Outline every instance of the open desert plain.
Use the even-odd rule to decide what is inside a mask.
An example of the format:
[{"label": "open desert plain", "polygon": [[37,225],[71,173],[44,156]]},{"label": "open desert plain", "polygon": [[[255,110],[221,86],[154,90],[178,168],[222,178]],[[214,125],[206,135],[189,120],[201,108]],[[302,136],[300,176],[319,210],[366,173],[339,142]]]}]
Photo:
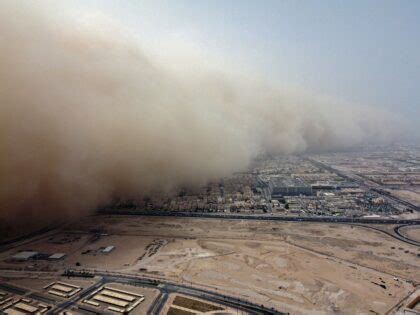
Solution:
[{"label": "open desert plain", "polygon": [[[0,254],[2,275],[12,275],[14,270],[25,271],[30,275],[38,278],[53,274],[58,275],[66,269],[89,271],[100,275],[127,275],[167,281],[239,298],[280,312],[294,314],[379,314],[392,313],[413,292],[420,281],[419,248],[413,244],[406,243],[392,236],[386,228],[334,223],[276,222],[226,219],[96,215],[82,222],[74,223],[5,251]],[[61,252],[67,255],[60,261],[41,260],[17,262],[9,258],[17,253],[28,250],[46,253]],[[414,225],[407,233],[413,235],[417,233]],[[102,249],[113,245],[113,250],[107,253]]]}]

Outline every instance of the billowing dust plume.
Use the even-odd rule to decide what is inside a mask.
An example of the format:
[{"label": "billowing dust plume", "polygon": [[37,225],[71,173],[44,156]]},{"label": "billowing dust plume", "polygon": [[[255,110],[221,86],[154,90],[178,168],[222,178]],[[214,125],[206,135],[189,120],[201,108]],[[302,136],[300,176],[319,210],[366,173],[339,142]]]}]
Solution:
[{"label": "billowing dust plume", "polygon": [[261,152],[286,153],[344,148],[361,144],[373,139],[377,141],[392,139],[396,122],[385,115],[371,109],[334,103],[297,93],[284,92],[271,87],[275,83],[263,84],[232,76],[194,64],[193,70],[188,64],[176,67],[185,70],[180,73],[142,52],[141,44],[116,27],[112,27],[106,32],[71,19],[56,19],[38,2],[34,5],[17,5],[15,1],[2,1],[0,11],[0,221],[4,223],[24,218],[34,221],[47,217],[80,215],[108,202],[114,198],[141,198],[151,193],[172,191],[179,187],[198,185],[245,169],[252,158]]}]

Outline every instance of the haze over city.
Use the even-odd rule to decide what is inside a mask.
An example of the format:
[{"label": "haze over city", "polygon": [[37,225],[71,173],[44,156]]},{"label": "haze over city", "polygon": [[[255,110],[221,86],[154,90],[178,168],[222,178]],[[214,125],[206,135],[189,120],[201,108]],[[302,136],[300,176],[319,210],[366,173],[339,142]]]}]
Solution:
[{"label": "haze over city", "polygon": [[[197,3],[125,3],[118,5],[114,2],[100,4],[93,2],[74,3],[4,1],[1,12],[1,78],[3,90],[1,97],[2,177],[2,216],[14,217],[22,212],[34,213],[70,214],[93,209],[108,202],[113,198],[137,198],[156,191],[167,191],[190,185],[199,185],[246,168],[254,157],[264,152],[297,153],[312,150],[345,149],[371,142],[380,143],[414,138],[411,113],[415,113],[419,95],[413,95],[410,104],[385,104],[385,96],[372,105],[372,95],[384,94],[383,88],[373,89],[364,104],[362,96],[366,92],[354,85],[354,93],[360,101],[352,103],[352,97],[337,97],[340,92],[325,96],[298,86],[299,80],[288,80],[280,69],[275,73],[269,73],[259,60],[253,65],[249,60],[253,54],[274,54],[257,46],[262,42],[276,41],[280,33],[293,34],[292,23],[286,28],[275,28],[280,18],[270,13],[270,9],[281,14],[290,5],[298,20],[306,13],[298,10],[302,4],[278,4],[267,2],[262,8],[253,3],[241,5],[238,13],[230,5],[210,4],[208,18],[222,19],[226,25],[226,37],[237,35],[232,44],[239,50],[241,34],[245,39],[257,34],[270,23],[274,23],[272,31],[254,42],[254,52],[245,46],[238,58],[227,49],[215,49],[217,38],[221,44],[228,39],[220,33],[216,39],[217,27],[206,34],[205,23],[193,18],[173,28],[175,22],[182,19],[182,8],[188,8],[183,14],[194,14]],[[283,63],[293,67],[304,59],[280,56],[273,66],[277,68]],[[241,28],[236,19],[256,6],[258,12]],[[407,87],[397,77],[391,86],[385,87],[389,95]],[[330,22],[332,11],[312,22],[319,28]],[[413,51],[405,60],[418,68],[418,55]],[[349,55],[346,62],[361,62],[362,55],[355,50],[355,56]],[[331,45],[334,54],[345,48],[339,40]],[[290,41],[290,46],[305,42],[306,33],[297,29],[303,36],[298,42]],[[300,69],[300,74],[312,80],[309,70]],[[398,22],[403,31],[412,21]],[[320,81],[330,82],[330,69]],[[387,3],[382,10],[389,14],[391,3]],[[152,27],[160,22],[155,39]],[[344,10],[334,3],[329,10]],[[174,17],[165,19],[173,6]],[[316,58],[305,49],[306,58]],[[347,70],[348,77],[358,69]]]},{"label": "haze over city", "polygon": [[190,1],[115,1],[111,0],[39,1],[5,1],[0,2],[0,313],[13,314],[107,314],[112,313],[184,315],[212,312],[216,314],[338,314],[405,314],[420,309],[419,272],[420,176],[420,89],[420,43],[417,32],[420,27],[420,3],[413,1]]}]

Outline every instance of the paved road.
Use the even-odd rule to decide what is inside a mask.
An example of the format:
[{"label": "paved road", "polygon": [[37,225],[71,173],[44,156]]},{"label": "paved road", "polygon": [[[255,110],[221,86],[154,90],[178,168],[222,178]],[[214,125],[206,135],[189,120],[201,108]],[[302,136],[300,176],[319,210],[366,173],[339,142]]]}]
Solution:
[{"label": "paved road", "polygon": [[165,304],[170,293],[179,293],[200,298],[250,313],[251,314],[270,314],[281,315],[286,314],[275,310],[243,300],[233,297],[194,287],[189,287],[181,284],[171,283],[166,281],[124,274],[120,274],[113,272],[97,271],[93,273],[97,276],[103,277],[101,281],[82,292],[82,294],[77,296],[72,299],[61,304],[57,307],[49,312],[49,314],[56,314],[66,308],[70,308],[79,300],[84,298],[96,289],[105,284],[115,282],[122,283],[126,283],[131,285],[151,287],[160,290],[161,294],[150,307],[148,314],[159,314]]},{"label": "paved road", "polygon": [[16,287],[12,285],[4,283],[0,283],[0,289],[7,291],[14,294],[20,295],[24,295],[28,293],[28,290],[25,290],[21,288]]},{"label": "paved road", "polygon": [[382,229],[367,225],[357,224],[350,223],[346,225],[352,225],[370,229],[374,230],[387,235],[393,238],[403,242],[407,243],[411,245],[420,246],[420,243],[414,240],[408,239],[410,238],[405,237],[398,232],[398,229],[404,226],[409,226],[407,225],[400,225],[395,227],[394,230],[395,234],[389,232]]},{"label": "paved road", "polygon": [[[406,220],[408,219],[376,218],[368,218],[360,217],[356,218],[348,217],[322,216],[305,217],[301,216],[277,216],[268,214],[264,215],[251,215],[235,214],[213,213],[183,212],[159,211],[148,211],[133,209],[119,209],[107,208],[98,210],[98,214],[125,215],[163,216],[192,217],[227,219],[252,220],[282,221],[303,222],[347,223],[378,224],[394,224],[399,225],[403,224],[407,225],[412,224],[420,224],[420,219]],[[362,179],[354,178],[318,161],[307,158],[307,160],[316,166],[336,174],[341,177],[355,182],[360,186],[378,193],[382,195],[386,198],[392,199],[393,201],[398,202],[416,211],[420,211],[420,208],[406,201],[381,191],[378,187],[371,187],[365,183]]]},{"label": "paved road", "polygon": [[[394,228],[394,230],[395,234],[399,237],[406,242],[410,243],[414,245],[420,246],[420,242],[419,242],[416,240],[411,239],[403,235],[399,230],[408,225],[401,225]],[[420,228],[420,226],[417,227]]]},{"label": "paved road", "polygon": [[73,297],[66,301],[62,303],[57,305],[57,306],[46,313],[47,314],[57,314],[75,304],[78,300],[82,300],[95,290],[97,289],[105,283],[104,279],[102,279],[93,285],[85,289],[79,294],[77,294]]},{"label": "paved road", "polygon": [[[156,212],[129,210],[105,210],[97,215],[105,214],[118,215],[154,216],[167,216],[195,218],[222,219],[245,220],[282,221],[301,222],[308,222],[331,223],[355,225],[371,229],[385,234],[397,240],[416,246],[420,246],[420,243],[414,240],[409,239],[398,232],[398,229],[403,226],[412,225],[420,225],[420,220],[381,219],[354,218],[320,217],[281,217],[266,215],[230,215],[203,213],[191,213],[169,212]],[[399,225],[394,229],[395,234],[385,231],[381,229],[372,227],[373,224],[390,224]]]},{"label": "paved road", "polygon": [[329,166],[321,162],[308,158],[307,159],[307,160],[316,166],[322,169],[324,169],[333,173],[341,177],[355,182],[359,185],[369,190],[371,190],[377,193],[382,195],[382,196],[393,200],[406,206],[411,209],[416,211],[420,211],[420,207],[417,206],[405,200],[399,198],[393,195],[387,193],[381,190],[381,186],[379,185],[376,187],[372,187],[368,185],[361,179],[355,178],[341,172],[336,169]]},{"label": "paved road", "polygon": [[323,216],[308,217],[294,216],[278,216],[266,214],[267,215],[254,215],[234,214],[212,213],[181,212],[161,211],[149,211],[125,209],[103,209],[98,212],[98,215],[108,214],[109,215],[133,215],[140,216],[175,217],[202,218],[224,219],[241,220],[252,220],[275,221],[306,222],[335,223],[352,223],[375,224],[420,224],[420,219],[409,220],[405,219],[400,219],[366,218],[357,218],[345,217]]},{"label": "paved road", "polygon": [[420,212],[420,207],[413,204],[405,200],[399,198],[394,195],[385,193],[379,189],[371,189],[387,198],[391,199],[402,204],[403,204],[409,208],[413,209],[418,212]]},{"label": "paved road", "polygon": [[149,309],[148,314],[153,315],[159,315],[162,310],[167,300],[169,295],[168,292],[161,290],[160,296],[157,298],[155,300]]},{"label": "paved road", "polygon": [[[177,217],[219,219],[247,220],[280,221],[305,222],[334,223],[356,225],[371,229],[383,233],[400,241],[416,246],[420,246],[419,242],[410,239],[398,232],[398,229],[403,226],[412,225],[420,225],[420,220],[382,219],[355,218],[339,217],[284,217],[265,215],[251,215],[223,214],[201,213],[167,212],[157,212],[130,210],[104,210],[97,215],[103,214],[120,215],[152,216],[162,216],[166,217],[170,216]],[[395,234],[370,226],[375,224],[388,224],[399,225],[394,229]]]}]

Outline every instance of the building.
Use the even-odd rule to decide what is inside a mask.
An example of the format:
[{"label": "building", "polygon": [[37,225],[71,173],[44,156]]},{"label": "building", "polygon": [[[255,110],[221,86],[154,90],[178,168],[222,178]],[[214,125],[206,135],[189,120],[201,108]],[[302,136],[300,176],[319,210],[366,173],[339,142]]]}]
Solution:
[{"label": "building", "polygon": [[17,260],[23,261],[28,260],[35,257],[37,254],[38,256],[38,252],[34,251],[22,251],[12,256],[12,259]]},{"label": "building", "polygon": [[301,179],[297,178],[287,177],[288,178],[280,177],[272,177],[273,183],[273,187],[271,195],[271,199],[278,199],[284,196],[293,196],[304,195],[308,196],[313,195],[313,191],[311,186]]},{"label": "building", "polygon": [[102,251],[104,253],[109,253],[114,250],[115,246],[109,246],[105,247]]},{"label": "building", "polygon": [[51,255],[47,258],[50,260],[58,260],[62,259],[67,255],[64,253],[55,253]]}]

